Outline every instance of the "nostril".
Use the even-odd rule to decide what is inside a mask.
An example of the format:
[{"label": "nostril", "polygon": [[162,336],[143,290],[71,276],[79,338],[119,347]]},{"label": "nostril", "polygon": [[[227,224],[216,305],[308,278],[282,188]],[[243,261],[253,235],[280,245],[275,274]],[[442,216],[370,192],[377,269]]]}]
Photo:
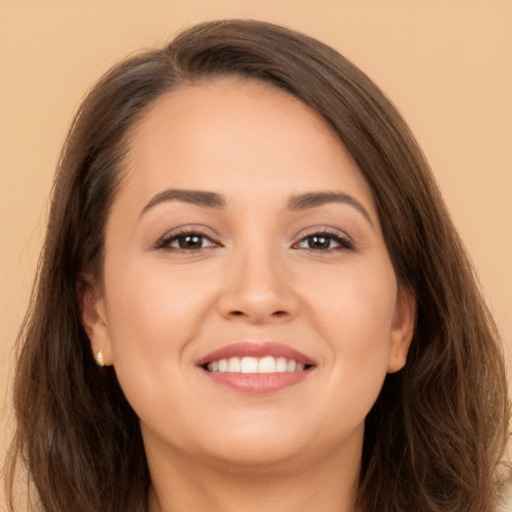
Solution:
[{"label": "nostril", "polygon": [[286,311],[280,310],[278,311],[274,311],[276,312],[272,313],[272,316],[278,317],[285,316],[287,314]]}]

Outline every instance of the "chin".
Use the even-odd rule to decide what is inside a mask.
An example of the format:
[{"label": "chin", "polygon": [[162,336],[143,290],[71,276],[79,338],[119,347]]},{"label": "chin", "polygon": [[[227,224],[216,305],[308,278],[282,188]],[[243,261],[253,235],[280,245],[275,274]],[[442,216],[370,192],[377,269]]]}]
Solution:
[{"label": "chin", "polygon": [[242,421],[227,417],[222,421],[216,421],[208,424],[208,431],[200,431],[190,432],[189,445],[199,456],[208,458],[220,465],[245,467],[244,466],[260,467],[273,466],[286,463],[291,460],[298,460],[300,454],[314,449],[316,443],[313,429],[308,429],[306,425],[299,425],[297,421],[277,421],[275,417],[268,418],[242,415]]},{"label": "chin", "polygon": [[259,440],[254,439],[250,442],[233,440],[228,446],[218,445],[213,449],[207,450],[206,457],[209,458],[214,465],[235,471],[246,471],[251,472],[260,471],[264,473],[270,470],[274,472],[280,467],[289,471],[287,468],[297,468],[299,461],[303,458],[304,452],[297,446],[290,443],[281,443],[276,440],[270,441],[268,438]]}]

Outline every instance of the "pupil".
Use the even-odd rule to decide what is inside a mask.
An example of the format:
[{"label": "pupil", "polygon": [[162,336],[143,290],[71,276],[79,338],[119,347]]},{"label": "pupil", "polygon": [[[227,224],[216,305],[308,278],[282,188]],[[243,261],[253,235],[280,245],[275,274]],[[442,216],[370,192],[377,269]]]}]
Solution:
[{"label": "pupil", "polygon": [[310,247],[313,248],[329,248],[330,242],[329,238],[324,236],[311,236],[309,242]]},{"label": "pupil", "polygon": [[200,248],[202,239],[201,235],[186,235],[188,236],[181,237],[179,240],[179,244],[182,249]]}]

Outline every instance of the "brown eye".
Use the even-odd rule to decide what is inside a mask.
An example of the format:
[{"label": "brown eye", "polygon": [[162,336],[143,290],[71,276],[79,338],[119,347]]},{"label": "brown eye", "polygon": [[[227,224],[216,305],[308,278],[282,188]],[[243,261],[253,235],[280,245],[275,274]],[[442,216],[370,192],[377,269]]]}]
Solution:
[{"label": "brown eye", "polygon": [[332,248],[334,241],[332,238],[322,235],[314,235],[306,238],[306,242],[309,249],[318,249],[323,250]]},{"label": "brown eye", "polygon": [[217,245],[209,238],[207,236],[200,233],[183,233],[170,236],[163,239],[159,242],[158,247],[164,249],[190,251],[197,251],[206,248],[213,247]]},{"label": "brown eye", "polygon": [[337,233],[324,233],[320,232],[309,235],[300,240],[298,244],[296,244],[296,248],[313,250],[314,251],[331,251],[352,249],[353,245],[351,241]]},{"label": "brown eye", "polygon": [[180,249],[198,249],[203,247],[203,235],[192,234],[192,235],[181,236],[176,239],[177,244]]}]

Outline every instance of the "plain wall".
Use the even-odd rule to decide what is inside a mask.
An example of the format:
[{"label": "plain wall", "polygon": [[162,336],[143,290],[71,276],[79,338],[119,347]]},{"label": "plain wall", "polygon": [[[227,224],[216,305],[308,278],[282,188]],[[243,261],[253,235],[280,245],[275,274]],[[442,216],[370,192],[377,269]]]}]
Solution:
[{"label": "plain wall", "polygon": [[280,23],[305,32],[331,45],[359,65],[385,91],[407,120],[433,168],[449,208],[472,257],[486,295],[508,345],[512,339],[512,96],[512,2],[508,0],[281,0],[145,0],[60,0],[0,0],[0,414],[0,461],[12,423],[7,397],[12,365],[11,350],[25,310],[40,250],[52,177],[64,137],[75,108],[92,83],[115,62],[135,50],[162,44],[178,29],[206,19],[239,17],[256,18]]}]

